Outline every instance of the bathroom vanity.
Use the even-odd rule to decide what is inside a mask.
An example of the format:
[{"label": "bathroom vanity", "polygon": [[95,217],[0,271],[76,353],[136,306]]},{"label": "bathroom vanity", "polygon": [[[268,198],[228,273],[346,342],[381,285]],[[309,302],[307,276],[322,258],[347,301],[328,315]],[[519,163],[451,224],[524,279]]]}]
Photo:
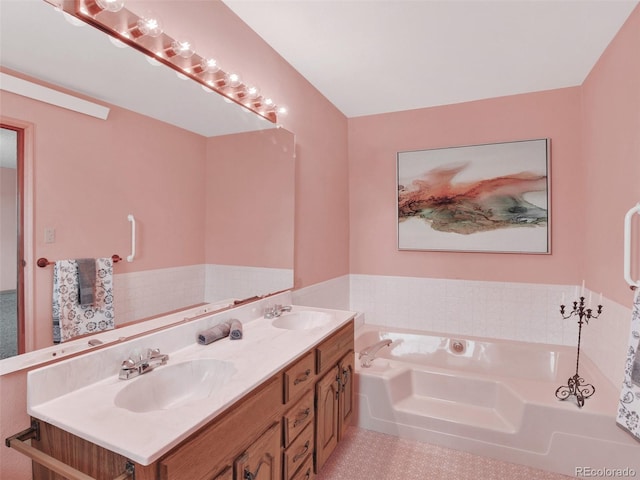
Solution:
[{"label": "bathroom vanity", "polygon": [[[31,394],[29,412],[38,424],[39,439],[30,441],[35,448],[94,479],[103,480],[134,478],[138,480],[300,480],[313,478],[336,446],[351,419],[353,408],[354,322],[352,312],[330,311],[330,320],[319,322],[300,315],[298,306],[292,314],[284,314],[277,320],[257,319],[246,323],[244,337],[241,341],[222,340],[207,346],[190,345],[171,354],[167,365],[129,382],[140,382],[148,378],[149,388],[157,388],[163,370],[186,364],[212,366],[220,378],[229,375],[220,385],[214,385],[210,394],[170,406],[161,404],[152,406],[137,387],[129,387],[126,380],[115,381],[112,376],[49,398]],[[47,389],[46,384],[63,375],[64,365],[58,365],[57,370],[34,375],[29,384]],[[34,461],[33,478],[38,480],[62,478]],[[117,432],[124,421],[129,432]],[[191,373],[176,370],[175,374],[188,377]],[[163,402],[161,393],[155,395],[155,401]],[[133,389],[131,399],[127,397],[126,389]],[[200,385],[211,380],[198,377]],[[221,371],[219,362],[228,362]]]}]

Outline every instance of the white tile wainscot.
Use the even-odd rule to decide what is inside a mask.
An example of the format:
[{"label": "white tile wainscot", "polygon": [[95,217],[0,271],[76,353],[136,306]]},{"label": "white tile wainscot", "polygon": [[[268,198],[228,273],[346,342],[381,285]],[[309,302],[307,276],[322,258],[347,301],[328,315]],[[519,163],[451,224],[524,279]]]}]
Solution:
[{"label": "white tile wainscot", "polygon": [[[559,306],[564,296],[567,306],[576,296],[579,286],[457,280],[351,274],[350,279],[350,310],[362,312],[367,323],[436,332],[561,345],[577,346],[578,327],[576,318],[563,320],[559,312]],[[631,309],[604,298],[604,310],[601,318],[592,320],[583,330],[582,345],[583,350],[617,389],[621,385],[630,325]],[[586,290],[585,297],[599,298],[600,294]]]}]

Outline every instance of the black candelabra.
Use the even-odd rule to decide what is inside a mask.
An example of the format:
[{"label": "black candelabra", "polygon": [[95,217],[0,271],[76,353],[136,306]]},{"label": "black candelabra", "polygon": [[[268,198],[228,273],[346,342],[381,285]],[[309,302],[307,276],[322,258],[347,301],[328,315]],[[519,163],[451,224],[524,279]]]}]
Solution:
[{"label": "black candelabra", "polygon": [[578,301],[573,301],[573,309],[569,313],[565,315],[565,304],[560,305],[560,312],[564,320],[574,316],[578,317],[578,337],[575,375],[569,378],[566,385],[560,386],[555,393],[556,397],[561,400],[565,400],[572,396],[576,397],[578,406],[581,408],[584,404],[585,400],[590,397],[595,393],[595,386],[585,383],[585,381],[579,374],[580,347],[582,327],[584,323],[588,323],[590,319],[599,317],[603,308],[600,303],[597,307],[597,312],[593,312],[593,309],[585,307],[585,298],[581,295]]}]

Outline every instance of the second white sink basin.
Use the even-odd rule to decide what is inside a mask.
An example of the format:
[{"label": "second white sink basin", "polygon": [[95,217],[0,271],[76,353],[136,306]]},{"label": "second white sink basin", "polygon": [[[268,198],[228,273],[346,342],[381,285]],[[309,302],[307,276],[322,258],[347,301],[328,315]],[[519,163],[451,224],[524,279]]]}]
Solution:
[{"label": "second white sink basin", "polygon": [[331,321],[333,317],[331,314],[324,312],[306,310],[290,313],[286,313],[277,318],[272,321],[272,325],[277,328],[292,330],[305,330],[325,326]]},{"label": "second white sink basin", "polygon": [[144,374],[132,380],[126,380],[129,384],[122,389],[114,398],[115,405],[133,412],[145,412],[170,409],[186,405],[192,402],[209,397],[216,389],[221,387],[237,372],[233,363],[214,359],[198,359],[174,364],[170,364]]}]

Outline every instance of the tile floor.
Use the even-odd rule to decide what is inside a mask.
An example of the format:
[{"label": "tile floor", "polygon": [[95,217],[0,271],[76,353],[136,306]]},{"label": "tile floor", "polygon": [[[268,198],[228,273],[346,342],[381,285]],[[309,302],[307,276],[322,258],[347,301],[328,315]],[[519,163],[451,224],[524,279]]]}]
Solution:
[{"label": "tile floor", "polygon": [[400,438],[354,427],[350,427],[342,441],[316,478],[318,480],[476,480],[566,480],[572,477],[551,473],[521,465],[513,464],[433,445]]}]

